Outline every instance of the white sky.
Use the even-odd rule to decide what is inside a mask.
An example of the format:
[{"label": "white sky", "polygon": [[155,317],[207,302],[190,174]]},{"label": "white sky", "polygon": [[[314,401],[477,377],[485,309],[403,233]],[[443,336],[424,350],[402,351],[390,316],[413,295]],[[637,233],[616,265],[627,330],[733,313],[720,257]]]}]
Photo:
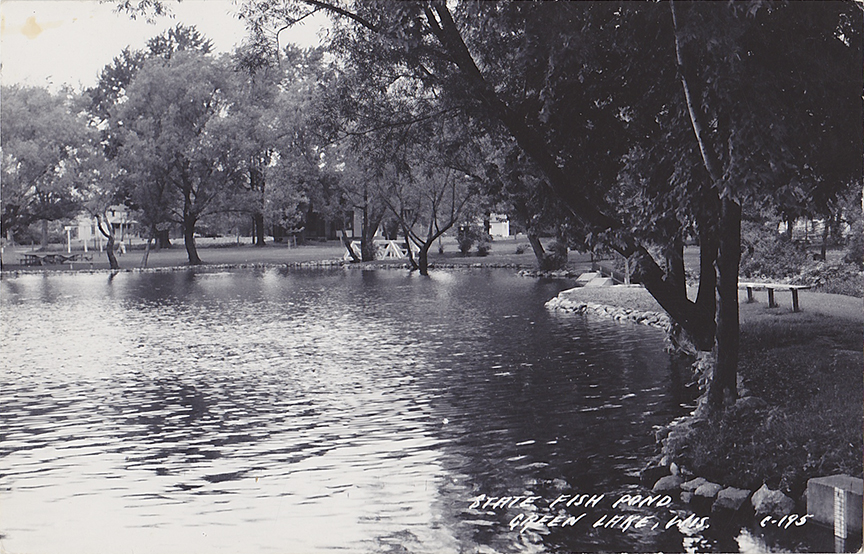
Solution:
[{"label": "white sky", "polygon": [[[148,39],[179,23],[196,26],[199,31],[213,41],[216,51],[225,52],[240,44],[245,36],[244,24],[236,18],[236,6],[233,0],[185,0],[179,3],[167,0],[175,18],[161,18],[153,25],[140,18],[133,20],[127,15],[116,13],[112,2],[101,3],[97,0],[0,0],[0,79],[3,85],[24,84],[56,89],[65,83],[77,88],[96,85],[100,70],[126,47],[143,48]],[[302,46],[317,44],[317,33],[326,20],[310,18],[280,35],[280,42],[292,41]]]}]

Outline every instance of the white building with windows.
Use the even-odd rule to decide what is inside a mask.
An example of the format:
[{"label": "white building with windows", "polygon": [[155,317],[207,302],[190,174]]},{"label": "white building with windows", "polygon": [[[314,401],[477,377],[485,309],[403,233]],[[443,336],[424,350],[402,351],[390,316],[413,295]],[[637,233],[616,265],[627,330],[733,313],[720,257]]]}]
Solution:
[{"label": "white building with windows", "polygon": [[[98,229],[96,218],[86,213],[80,213],[72,224],[70,238],[72,243],[82,246],[86,249],[100,249],[106,240]],[[106,210],[109,223],[113,228],[117,242],[128,242],[133,238],[138,238],[137,222],[133,219],[127,207],[122,205],[113,205]]]}]

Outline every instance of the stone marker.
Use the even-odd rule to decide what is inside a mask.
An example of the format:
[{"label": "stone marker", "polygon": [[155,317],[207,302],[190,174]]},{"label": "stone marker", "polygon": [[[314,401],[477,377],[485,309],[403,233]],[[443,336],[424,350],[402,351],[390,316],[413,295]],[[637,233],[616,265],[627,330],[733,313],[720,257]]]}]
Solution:
[{"label": "stone marker", "polygon": [[813,514],[815,520],[821,523],[835,527],[835,536],[845,538],[844,530],[862,532],[862,492],[864,492],[864,480],[846,475],[835,475],[810,479],[807,486],[807,513]]},{"label": "stone marker", "polygon": [[764,483],[761,488],[754,493],[751,502],[757,514],[764,514],[779,518],[791,514],[795,508],[795,502],[780,491],[771,490]]}]

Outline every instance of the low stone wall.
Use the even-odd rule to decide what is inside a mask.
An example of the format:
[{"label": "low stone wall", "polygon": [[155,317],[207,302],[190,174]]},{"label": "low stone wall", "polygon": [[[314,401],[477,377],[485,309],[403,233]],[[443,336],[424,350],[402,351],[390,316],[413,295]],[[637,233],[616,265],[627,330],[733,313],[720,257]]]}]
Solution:
[{"label": "low stone wall", "polygon": [[546,307],[553,310],[592,315],[620,321],[624,321],[646,325],[661,329],[668,333],[672,330],[672,322],[667,314],[656,312],[645,312],[622,307],[600,304],[569,298],[568,291],[564,291],[546,303]]},{"label": "low stone wall", "polygon": [[[443,269],[452,270],[485,269],[521,269],[523,265],[510,263],[485,263],[481,262],[469,263],[447,263],[435,262],[429,264],[429,270],[439,270]],[[344,264],[345,268],[365,270],[392,269],[411,269],[410,262],[398,262],[394,263],[374,262],[346,262]]]}]

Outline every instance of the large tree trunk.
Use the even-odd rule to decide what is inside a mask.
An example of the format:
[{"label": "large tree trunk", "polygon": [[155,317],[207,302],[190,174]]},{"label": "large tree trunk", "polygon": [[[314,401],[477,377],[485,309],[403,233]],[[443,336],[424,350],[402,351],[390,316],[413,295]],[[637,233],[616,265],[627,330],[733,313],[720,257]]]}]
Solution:
[{"label": "large tree trunk", "polygon": [[192,213],[184,213],[183,232],[184,230],[184,242],[188,258],[189,265],[200,265],[202,262],[198,254],[194,236],[195,232],[196,219]]},{"label": "large tree trunk", "polygon": [[258,212],[253,214],[252,218],[253,222],[254,241],[254,245],[260,247],[265,246],[265,236],[264,217],[263,213]]},{"label": "large tree trunk", "polygon": [[677,294],[686,296],[686,275],[683,254],[684,246],[683,241],[680,236],[672,239],[672,244],[666,251],[667,279],[670,283]]},{"label": "large tree trunk", "polygon": [[368,208],[364,206],[363,215],[363,227],[361,237],[361,257],[364,262],[375,260],[376,250],[374,242],[374,238],[383,217],[383,211],[380,215],[374,213],[370,216]]},{"label": "large tree trunk", "polygon": [[156,245],[156,251],[159,252],[163,248],[169,248],[172,246],[170,240],[170,232],[168,229],[162,230],[157,229],[159,228],[154,228],[154,234]]},{"label": "large tree trunk", "polygon": [[713,349],[716,328],[716,320],[715,322],[717,303],[716,296],[717,276],[714,263],[717,258],[718,246],[715,236],[706,226],[700,224],[699,231],[700,265],[700,275],[696,303],[696,308],[699,319],[697,325],[705,330],[701,336],[705,338],[704,343],[695,343],[696,347],[704,352]]},{"label": "large tree trunk", "polygon": [[536,259],[538,268],[543,269],[545,261],[546,255],[544,248],[541,243],[537,234],[532,232],[528,232],[527,237],[531,246]]},{"label": "large tree trunk", "polygon": [[427,242],[420,246],[418,256],[417,266],[420,274],[425,276],[429,276],[429,267],[428,252],[434,241],[430,241],[432,242]]},{"label": "large tree trunk", "polygon": [[106,238],[106,251],[107,257],[109,261],[109,267],[113,270],[120,269],[119,263],[116,256],[115,251],[115,238],[113,233],[110,233]]},{"label": "large tree trunk", "polygon": [[721,408],[734,402],[737,396],[737,368],[740,343],[739,330],[738,275],[740,260],[741,206],[731,199],[726,198],[722,200],[719,239],[719,252],[717,260],[718,279],[717,284],[718,299],[717,330],[716,334],[717,346],[717,358],[708,394],[709,402],[713,407]]},{"label": "large tree trunk", "polygon": [[[637,273],[641,283],[688,336],[693,343],[701,350],[710,349],[714,342],[714,327],[705,325],[708,306],[692,302],[682,293],[680,288],[667,280],[664,273],[644,247],[638,247],[634,255],[634,259],[637,265]],[[705,280],[712,280],[712,275],[701,274],[700,279],[700,291],[705,288]],[[713,263],[714,259],[709,251],[703,254]]]},{"label": "large tree trunk", "polygon": [[47,248],[48,242],[48,220],[44,219],[41,222],[41,247],[43,250]]}]

